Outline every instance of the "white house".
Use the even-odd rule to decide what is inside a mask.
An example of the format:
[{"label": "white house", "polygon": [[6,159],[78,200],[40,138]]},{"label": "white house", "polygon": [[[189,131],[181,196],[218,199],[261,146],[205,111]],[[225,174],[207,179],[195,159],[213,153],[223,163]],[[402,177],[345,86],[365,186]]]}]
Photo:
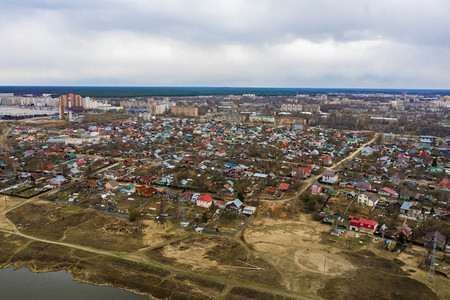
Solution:
[{"label": "white house", "polygon": [[338,181],[338,173],[337,171],[327,170],[323,173],[322,181],[328,183],[332,184]]},{"label": "white house", "polygon": [[369,206],[371,207],[375,206],[378,202],[379,200],[377,196],[373,194],[366,192],[365,192],[358,195],[358,204],[365,206]]}]

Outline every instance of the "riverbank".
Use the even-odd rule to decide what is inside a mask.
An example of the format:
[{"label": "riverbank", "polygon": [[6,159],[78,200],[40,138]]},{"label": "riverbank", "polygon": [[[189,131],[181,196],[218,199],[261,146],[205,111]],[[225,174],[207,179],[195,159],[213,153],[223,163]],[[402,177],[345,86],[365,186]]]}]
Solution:
[{"label": "riverbank", "polygon": [[50,272],[64,270],[71,274],[77,282],[118,288],[151,298],[209,299],[222,293],[224,285],[209,280],[199,280],[188,275],[175,274],[166,270],[117,258],[97,254],[77,249],[35,241],[31,241],[17,235],[0,232],[0,268],[6,268],[13,265],[17,268],[27,267],[33,272]]},{"label": "riverbank", "polygon": [[[88,252],[80,251],[67,251],[62,247],[47,247],[47,245],[35,245],[41,242],[34,242],[24,241],[24,245],[18,245],[21,241],[16,236],[11,235],[5,239],[4,233],[0,233],[0,239],[2,242],[0,245],[0,269],[6,269],[13,266],[15,271],[24,268],[34,273],[43,273],[64,271],[71,275],[74,281],[81,284],[87,284],[121,289],[139,295],[149,297],[149,294],[142,291],[142,289],[129,287],[125,282],[121,283],[111,276],[92,276],[89,274],[97,274],[99,270],[94,270],[94,268],[101,268],[101,264],[91,264],[89,261],[95,258],[90,256]],[[12,251],[10,256],[8,259],[5,251]],[[36,251],[42,252],[35,259]],[[70,254],[71,259],[67,260],[69,252],[73,252]]]},{"label": "riverbank", "polygon": [[68,300],[89,299],[122,300],[120,299],[137,300],[143,300],[148,298],[146,296],[134,294],[134,293],[113,287],[105,286],[98,286],[84,283],[80,283],[74,280],[72,275],[65,271],[47,272],[33,272],[27,268],[23,268],[17,269],[12,266],[5,269],[0,269],[0,278],[3,278],[0,282],[0,298],[5,299],[37,299],[58,300],[62,298]]}]

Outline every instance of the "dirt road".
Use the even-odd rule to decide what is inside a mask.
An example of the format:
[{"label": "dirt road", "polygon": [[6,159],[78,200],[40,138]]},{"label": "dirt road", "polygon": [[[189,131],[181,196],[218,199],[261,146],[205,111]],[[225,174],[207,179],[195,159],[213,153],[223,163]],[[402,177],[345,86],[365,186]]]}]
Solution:
[{"label": "dirt road", "polygon": [[[362,145],[355,151],[349,155],[349,156],[329,167],[325,168],[325,170],[334,170],[341,166],[341,165],[357,156],[361,152],[362,148],[363,148],[375,142],[376,138],[381,134],[377,133],[371,140]],[[288,201],[294,199],[298,199],[302,193],[303,193],[315,182],[323,176],[323,172],[313,177],[308,178],[304,183],[301,188],[297,191],[295,195],[280,201],[276,201],[277,203],[282,202]]]},{"label": "dirt road", "polygon": [[260,286],[256,284],[243,283],[228,277],[220,277],[216,275],[212,275],[195,272],[177,268],[170,265],[163,264],[159,262],[146,258],[136,256],[136,254],[131,254],[110,251],[89,247],[71,243],[60,242],[36,237],[20,232],[16,225],[6,217],[6,213],[34,200],[34,198],[30,199],[10,208],[2,213],[2,217],[6,220],[11,227],[13,231],[2,229],[0,229],[0,232],[12,234],[31,240],[51,244],[77,249],[93,253],[112,257],[136,263],[144,264],[156,268],[158,268],[175,273],[187,275],[194,277],[227,285],[225,293],[233,287],[238,287],[250,289],[257,291],[289,298],[302,299],[310,299],[297,294],[284,292]]}]

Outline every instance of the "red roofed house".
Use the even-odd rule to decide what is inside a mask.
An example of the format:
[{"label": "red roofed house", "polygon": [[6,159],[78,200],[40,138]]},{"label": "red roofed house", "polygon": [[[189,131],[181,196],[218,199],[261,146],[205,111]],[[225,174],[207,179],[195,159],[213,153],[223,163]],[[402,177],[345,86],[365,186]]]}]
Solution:
[{"label": "red roofed house", "polygon": [[395,198],[397,198],[399,197],[398,193],[394,190],[391,189],[387,187],[384,187],[378,191],[378,194],[388,196]]},{"label": "red roofed house", "polygon": [[354,218],[353,217],[350,221],[350,230],[372,234],[375,232],[377,225],[378,227],[378,222],[371,220],[361,218],[358,220]]},{"label": "red roofed house", "polygon": [[323,157],[321,158],[321,162],[323,165],[330,166],[332,163],[332,159],[330,157],[326,156],[327,157]]},{"label": "red roofed house", "polygon": [[86,162],[83,160],[79,160],[74,163],[78,166],[76,167],[81,167],[86,165]]},{"label": "red roofed house", "polygon": [[307,167],[301,167],[302,171],[303,171],[304,175],[309,175],[311,173],[311,169]]},{"label": "red roofed house", "polygon": [[137,194],[141,195],[145,197],[150,197],[157,193],[159,191],[153,187],[148,187],[144,185],[142,185],[136,189]]},{"label": "red roofed house", "polygon": [[290,184],[286,183],[282,183],[279,185],[279,189],[282,191],[287,191],[290,186]]},{"label": "red roofed house", "polygon": [[450,189],[450,182],[447,181],[447,180],[443,180],[439,182],[438,186],[441,188],[445,188]]},{"label": "red roofed house", "polygon": [[202,196],[196,199],[196,205],[200,207],[208,208],[212,205],[213,201],[212,197],[208,194],[206,194]]}]

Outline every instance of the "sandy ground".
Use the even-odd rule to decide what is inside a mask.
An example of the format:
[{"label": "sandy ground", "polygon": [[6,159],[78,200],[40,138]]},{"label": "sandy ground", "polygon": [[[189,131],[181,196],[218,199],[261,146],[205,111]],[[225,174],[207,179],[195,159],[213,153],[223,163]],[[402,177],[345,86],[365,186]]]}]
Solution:
[{"label": "sandy ground", "polygon": [[406,264],[401,268],[405,271],[410,273],[412,278],[421,282],[427,285],[433,292],[437,294],[440,299],[450,299],[450,280],[443,277],[444,276],[436,275],[434,277],[434,282],[432,283],[428,280],[429,274],[427,270],[421,270],[418,266],[421,261],[421,255],[416,255],[404,253],[400,253],[396,258]]},{"label": "sandy ground", "polygon": [[173,245],[169,245],[164,248],[163,255],[166,257],[174,259],[180,264],[187,264],[192,266],[193,270],[204,270],[210,268],[217,267],[220,265],[216,262],[206,258],[206,253],[216,246],[216,243],[210,243],[206,244],[199,242],[194,242],[194,244],[182,242],[179,244]]},{"label": "sandy ground", "polygon": [[7,196],[6,197],[6,201],[7,207],[5,204],[5,197],[4,195],[0,195],[0,228],[5,229],[12,230],[11,226],[9,224],[5,219],[4,214],[5,211],[25,201],[28,201],[25,199],[15,197]]},{"label": "sandy ground", "polygon": [[301,214],[294,219],[280,218],[282,219],[261,218],[255,221],[247,227],[244,234],[244,238],[250,247],[255,250],[255,255],[259,256],[274,265],[277,269],[282,270],[284,275],[283,282],[288,289],[300,292],[315,293],[318,289],[323,287],[323,282],[331,276],[341,276],[356,268],[342,256],[336,253],[342,251],[321,243],[322,232],[330,230],[329,226],[323,225],[317,222],[311,220],[309,215]]},{"label": "sandy ground", "polygon": [[143,232],[143,241],[145,245],[149,247],[158,245],[167,241],[168,239],[177,237],[178,236],[182,236],[181,230],[174,230],[174,226],[167,226],[163,227],[156,222],[152,220],[146,220],[142,222],[144,222],[145,226]]}]

